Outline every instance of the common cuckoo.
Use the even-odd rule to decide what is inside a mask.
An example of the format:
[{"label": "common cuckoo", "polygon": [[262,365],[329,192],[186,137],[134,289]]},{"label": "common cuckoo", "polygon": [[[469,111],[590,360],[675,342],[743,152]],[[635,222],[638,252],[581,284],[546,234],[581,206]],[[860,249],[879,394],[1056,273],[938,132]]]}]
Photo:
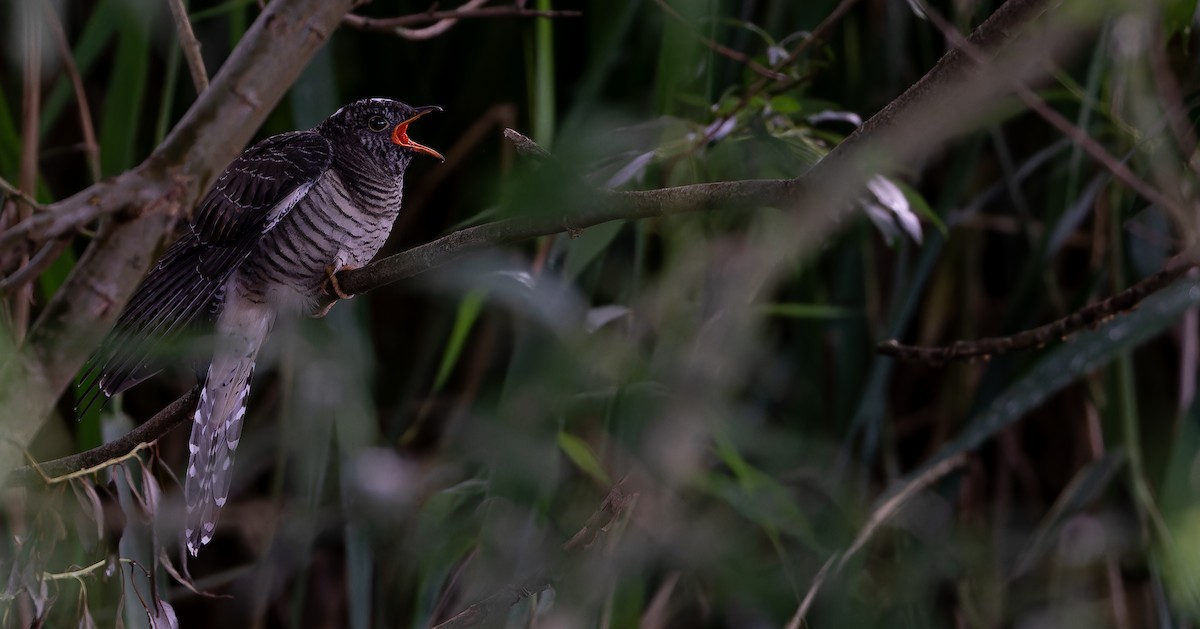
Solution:
[{"label": "common cuckoo", "polygon": [[409,124],[439,107],[412,107],[393,100],[375,98],[350,103],[312,129],[275,135],[252,146],[229,165],[197,208],[187,230],[164,254],[137,289],[113,329],[92,360],[81,385],[91,389],[82,405],[87,407],[100,395],[111,398],[162,369],[161,349],[179,343],[187,332],[205,328],[214,332],[211,361],[194,416],[185,486],[187,547],[193,555],[214,536],[218,512],[228,499],[234,452],[239,442],[256,357],[277,316],[288,313],[315,314],[327,286],[344,298],[334,274],[366,264],[383,245],[400,210],[404,174],[415,152],[443,159],[438,152],[408,138]]}]

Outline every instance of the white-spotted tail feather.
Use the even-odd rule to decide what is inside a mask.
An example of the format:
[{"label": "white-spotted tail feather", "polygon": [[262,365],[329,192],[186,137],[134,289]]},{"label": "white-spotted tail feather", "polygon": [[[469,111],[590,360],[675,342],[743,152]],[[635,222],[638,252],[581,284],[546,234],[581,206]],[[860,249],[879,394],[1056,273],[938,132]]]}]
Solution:
[{"label": "white-spotted tail feather", "polygon": [[217,323],[217,345],[195,413],[189,445],[190,454],[185,481],[186,518],[185,538],[190,553],[194,556],[214,535],[219,510],[226,503],[232,477],[234,452],[240,440],[256,355],[273,323],[274,313],[270,308],[238,297],[234,288]]}]

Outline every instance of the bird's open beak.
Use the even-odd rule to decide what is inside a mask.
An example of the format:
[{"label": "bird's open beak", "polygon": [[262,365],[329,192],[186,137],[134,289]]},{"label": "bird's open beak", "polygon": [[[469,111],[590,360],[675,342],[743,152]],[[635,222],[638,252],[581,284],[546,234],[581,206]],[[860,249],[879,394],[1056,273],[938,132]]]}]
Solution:
[{"label": "bird's open beak", "polygon": [[423,153],[436,158],[444,162],[444,157],[437,151],[431,148],[411,140],[408,136],[407,131],[409,124],[418,119],[426,114],[434,111],[441,112],[442,108],[435,106],[424,106],[414,108],[416,113],[411,117],[398,124],[394,129],[392,135],[392,141],[398,145],[409,148],[415,152]]}]

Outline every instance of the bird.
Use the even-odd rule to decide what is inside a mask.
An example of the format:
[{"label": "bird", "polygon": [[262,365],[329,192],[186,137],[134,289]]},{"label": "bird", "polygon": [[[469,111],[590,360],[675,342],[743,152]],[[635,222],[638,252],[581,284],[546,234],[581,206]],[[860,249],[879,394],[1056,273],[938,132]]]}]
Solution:
[{"label": "bird", "polygon": [[401,208],[404,175],[414,155],[423,154],[445,161],[439,152],[408,137],[409,126],[424,115],[442,109],[436,106],[411,107],[394,99],[370,98],[349,103],[309,130],[274,135],[256,143],[231,162],[197,206],[181,236],[171,244],[135,290],[113,328],[88,363],[80,380],[83,413],[101,396],[105,401],[164,369],[162,350],[201,330],[212,332],[212,352],[193,418],[184,491],[186,510],[183,538],[192,557],[213,538],[220,510],[229,494],[234,452],[239,444],[256,357],[278,316],[290,315],[324,316],[329,307],[319,308],[323,297],[348,298],[337,282],[336,273],[364,266],[382,247]]}]

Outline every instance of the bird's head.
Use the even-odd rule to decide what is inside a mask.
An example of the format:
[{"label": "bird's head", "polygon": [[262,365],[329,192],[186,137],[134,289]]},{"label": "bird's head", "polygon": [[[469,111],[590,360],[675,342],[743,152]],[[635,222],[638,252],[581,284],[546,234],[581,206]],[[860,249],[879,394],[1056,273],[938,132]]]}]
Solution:
[{"label": "bird's head", "polygon": [[438,151],[414,141],[408,135],[409,125],[427,113],[442,110],[437,106],[411,107],[398,101],[381,98],[371,98],[353,102],[340,109],[318,126],[316,130],[332,142],[336,150],[341,149],[380,167],[386,172],[397,176],[402,175],[414,153],[422,153],[444,161],[443,157]]}]

